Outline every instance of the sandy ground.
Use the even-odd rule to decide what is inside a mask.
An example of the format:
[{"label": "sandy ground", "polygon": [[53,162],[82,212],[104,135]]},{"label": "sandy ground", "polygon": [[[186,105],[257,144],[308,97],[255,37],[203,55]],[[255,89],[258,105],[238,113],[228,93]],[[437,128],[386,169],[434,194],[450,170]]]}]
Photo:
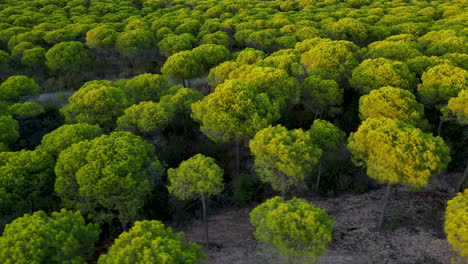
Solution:
[{"label": "sandy ground", "polygon": [[[365,264],[369,263],[396,264],[443,264],[450,263],[450,258],[456,255],[447,241],[443,230],[444,214],[446,202],[455,195],[449,186],[440,182],[436,182],[422,190],[416,192],[412,192],[401,186],[394,187],[390,197],[384,229],[376,228],[378,221],[385,189],[383,188],[363,194],[354,194],[344,195],[334,198],[323,198],[319,197],[308,200],[312,203],[326,210],[335,220],[333,239],[324,255],[320,257],[318,264]],[[270,259],[263,246],[256,241],[252,234],[254,230],[250,224],[248,214],[255,205],[249,207],[227,209],[209,217],[210,248],[203,247],[210,264],[242,264],[252,264],[279,263]],[[187,240],[203,245],[204,241],[202,221],[195,221],[189,225],[175,230],[185,232]]]}]

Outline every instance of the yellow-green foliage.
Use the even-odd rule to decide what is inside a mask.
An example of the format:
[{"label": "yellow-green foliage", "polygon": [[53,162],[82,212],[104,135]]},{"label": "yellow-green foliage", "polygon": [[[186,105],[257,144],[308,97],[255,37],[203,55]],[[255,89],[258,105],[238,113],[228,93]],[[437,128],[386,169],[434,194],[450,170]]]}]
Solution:
[{"label": "yellow-green foliage", "polygon": [[201,123],[201,131],[214,141],[229,141],[236,137],[253,137],[257,131],[261,130],[280,118],[280,107],[281,101],[270,99],[267,93],[258,91],[254,85],[237,80],[229,80],[216,87],[215,91],[192,105],[192,118]]},{"label": "yellow-green foliage", "polygon": [[398,88],[387,86],[372,91],[368,94],[361,97],[359,101],[359,110],[361,119],[386,117],[393,119],[398,119],[421,129],[427,129],[429,125],[424,116],[424,106],[416,101],[415,96],[409,91]]},{"label": "yellow-green foliage", "polygon": [[431,176],[438,173],[444,169],[450,160],[449,149],[445,144],[442,138],[433,136],[432,134],[424,133],[419,129],[398,120],[384,118],[376,119],[370,118],[362,122],[357,132],[351,133],[348,142],[348,147],[352,154],[352,159],[355,164],[361,166],[366,166],[368,176],[382,183],[390,182],[391,184],[400,183],[415,188],[419,188],[425,186]]},{"label": "yellow-green foliage", "polygon": [[5,264],[32,263],[44,263],[57,264],[61,263],[78,264],[85,263],[85,257],[89,256],[93,251],[94,247],[94,243],[98,238],[100,230],[97,224],[86,224],[86,223],[80,212],[74,212],[63,209],[59,212],[54,212],[50,217],[42,211],[38,211],[31,215],[27,214],[16,219],[5,227],[5,231],[0,238],[0,263]]},{"label": "yellow-green foliage", "polygon": [[468,125],[468,90],[462,90],[457,97],[454,97],[449,100],[448,104],[445,109],[443,109],[444,114],[450,114],[454,116],[457,121],[461,124],[466,125]]},{"label": "yellow-green foliage", "polygon": [[366,94],[373,90],[386,86],[392,86],[411,91],[414,88],[416,81],[415,75],[410,72],[407,65],[399,61],[394,61],[383,58],[379,58],[375,59],[368,59],[363,61],[352,73],[352,77],[349,81],[351,86],[357,90],[362,94]]},{"label": "yellow-green foliage", "polygon": [[160,264],[198,264],[205,263],[205,257],[200,247],[196,243],[185,242],[183,233],[174,234],[171,228],[166,228],[163,223],[154,220],[152,221],[136,221],[134,226],[128,232],[124,232],[116,239],[114,243],[109,249],[108,253],[100,256],[98,264],[111,264],[130,263],[141,264],[145,263]]},{"label": "yellow-green foliage", "polygon": [[169,192],[175,195],[180,199],[184,200],[196,198],[202,195],[207,196],[219,194],[223,189],[223,170],[216,164],[214,159],[200,154],[198,154],[185,161],[183,161],[177,169],[169,169],[167,172],[169,181],[171,185],[168,188]]},{"label": "yellow-green foliage", "polygon": [[468,261],[468,189],[465,189],[463,193],[458,193],[456,197],[449,201],[448,201],[446,210],[445,231],[447,234],[447,238],[448,242],[452,245],[455,250],[459,251],[460,255]]},{"label": "yellow-green foliage", "polygon": [[460,91],[468,89],[468,71],[448,64],[443,64],[430,68],[428,71],[424,72],[421,78],[422,82],[418,86],[418,92],[423,103],[430,106],[437,106],[445,105],[452,97],[456,97]]},{"label": "yellow-green foliage", "polygon": [[318,162],[321,155],[322,151],[313,141],[309,133],[305,132],[301,129],[297,129],[289,131],[284,127],[280,125],[274,127],[271,126],[258,132],[249,144],[252,153],[255,158],[255,168],[262,181],[270,183],[275,190],[282,192],[304,180],[306,176],[310,173]]},{"label": "yellow-green foliage", "polygon": [[256,229],[254,235],[259,241],[279,250],[281,255],[289,258],[293,257],[315,259],[323,253],[327,249],[327,244],[331,241],[334,219],[329,216],[326,211],[315,206],[302,199],[294,198],[288,201],[284,201],[279,197],[275,197],[263,203],[250,212],[250,221]]}]

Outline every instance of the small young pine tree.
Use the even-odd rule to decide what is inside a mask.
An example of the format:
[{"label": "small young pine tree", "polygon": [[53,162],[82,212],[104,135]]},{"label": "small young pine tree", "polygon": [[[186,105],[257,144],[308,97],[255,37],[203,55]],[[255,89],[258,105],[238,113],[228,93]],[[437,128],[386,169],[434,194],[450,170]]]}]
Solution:
[{"label": "small young pine tree", "polygon": [[274,249],[278,250],[280,255],[287,258],[290,264],[294,258],[302,263],[310,262],[315,263],[316,258],[322,254],[327,248],[327,244],[331,241],[334,219],[328,215],[326,211],[315,206],[302,199],[294,198],[285,202],[281,197],[278,196],[268,200],[254,209],[250,213],[250,222],[256,229],[254,236],[261,242],[266,244]]}]

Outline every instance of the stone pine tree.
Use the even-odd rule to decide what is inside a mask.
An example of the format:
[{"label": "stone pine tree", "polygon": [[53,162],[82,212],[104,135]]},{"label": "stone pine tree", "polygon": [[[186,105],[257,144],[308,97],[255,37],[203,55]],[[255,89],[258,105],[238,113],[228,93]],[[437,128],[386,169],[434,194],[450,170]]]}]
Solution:
[{"label": "stone pine tree", "polygon": [[203,214],[203,218],[205,225],[205,240],[207,248],[209,244],[208,233],[208,227],[206,213],[206,198],[212,195],[219,195],[223,189],[223,170],[216,164],[214,159],[201,154],[197,154],[191,158],[181,163],[177,169],[169,169],[167,172],[170,185],[167,187],[170,193],[182,200],[187,200],[199,197],[202,203]]},{"label": "stone pine tree", "polygon": [[463,261],[459,263],[464,263],[463,260],[468,261],[468,189],[463,190],[465,191],[457,194],[452,200],[448,201],[446,211],[445,220],[445,224],[444,229],[447,235],[447,239],[454,249],[458,251]]},{"label": "stone pine tree", "polygon": [[370,118],[362,122],[357,131],[351,134],[348,140],[348,147],[352,155],[353,162],[357,165],[366,167],[368,176],[381,183],[386,183],[387,187],[384,200],[382,216],[380,222],[380,226],[382,226],[387,202],[391,184],[401,183],[413,189],[417,189],[425,186],[428,182],[429,178],[445,169],[450,160],[449,149],[441,138],[428,133],[424,133],[419,129],[398,120],[384,118],[376,119]]},{"label": "stone pine tree", "polygon": [[253,137],[256,132],[266,127],[280,118],[280,112],[282,100],[271,99],[267,93],[258,91],[253,85],[237,80],[228,80],[217,87],[215,92],[210,94],[192,105],[192,118],[201,123],[201,131],[211,139],[218,142],[229,142],[235,140],[236,144],[237,168],[238,172],[240,165],[239,150],[239,142],[243,139]]},{"label": "stone pine tree", "polygon": [[[449,100],[447,106],[443,107],[442,110],[443,116],[443,120],[450,120],[450,121],[454,120],[458,123],[463,126],[468,126],[468,90],[462,90],[457,97],[454,97]],[[463,177],[462,177],[457,184],[456,189],[458,191],[462,191],[463,184],[468,177],[468,161],[464,171]]]},{"label": "stone pine tree", "polygon": [[373,90],[368,94],[361,96],[359,103],[359,111],[361,119],[386,117],[388,118],[401,120],[408,124],[415,126],[423,130],[429,130],[429,124],[424,115],[424,106],[417,101],[415,96],[409,91],[399,88],[388,86],[386,87],[382,87],[376,90]]},{"label": "stone pine tree", "polygon": [[158,184],[163,168],[154,152],[154,147],[140,137],[128,132],[114,132],[109,135],[104,135],[93,139],[80,142],[72,145],[60,153],[55,168],[55,191],[61,198],[66,207],[73,208],[87,214],[88,218],[100,223],[111,222],[117,217],[125,231],[128,224],[136,220],[142,207],[152,191]]},{"label": "stone pine tree", "polygon": [[310,134],[305,132],[301,129],[292,130],[290,131],[280,125],[273,127],[271,126],[260,131],[256,135],[249,143],[250,149],[255,159],[255,169],[261,180],[270,184],[274,190],[280,191],[283,198],[289,188],[299,185],[314,168],[320,158],[322,151],[312,140]]},{"label": "stone pine tree", "polygon": [[49,263],[53,264],[66,263],[85,263],[85,258],[91,255],[94,248],[94,244],[98,239],[100,231],[97,224],[86,224],[85,220],[82,216],[80,212],[74,212],[63,209],[59,212],[53,212],[50,217],[42,211],[35,212],[31,215],[27,214],[16,219],[6,226],[2,236],[0,236],[0,262],[5,264],[22,263]]},{"label": "stone pine tree", "polygon": [[188,263],[195,264],[200,264],[205,263],[206,258],[199,245],[185,241],[183,233],[174,234],[171,228],[165,226],[159,221],[146,221],[136,221],[134,226],[128,231],[121,234],[114,242],[107,253],[100,256],[98,262],[100,264],[137,263],[184,264]]},{"label": "stone pine tree", "polygon": [[331,123],[325,120],[315,119],[311,127],[307,132],[309,133],[312,140],[323,152],[318,164],[318,168],[316,184],[315,188],[316,192],[319,190],[320,178],[321,176],[322,164],[324,161],[325,154],[336,153],[345,143],[346,134],[337,127]]},{"label": "stone pine tree", "polygon": [[278,250],[280,255],[287,258],[287,263],[308,263],[309,261],[315,263],[316,258],[324,252],[332,238],[332,232],[334,223],[334,219],[328,215],[326,211],[315,206],[302,199],[295,198],[284,202],[281,197],[275,197],[266,201],[258,206],[250,212],[250,222],[255,228],[254,236],[258,240],[274,249]]}]

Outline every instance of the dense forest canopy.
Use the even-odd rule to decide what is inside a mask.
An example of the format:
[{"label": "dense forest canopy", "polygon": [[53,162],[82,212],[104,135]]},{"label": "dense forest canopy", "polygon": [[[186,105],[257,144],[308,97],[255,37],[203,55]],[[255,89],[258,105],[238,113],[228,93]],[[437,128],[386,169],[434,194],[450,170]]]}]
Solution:
[{"label": "dense forest canopy", "polygon": [[[384,184],[402,184],[413,190],[422,188],[441,171],[464,171],[464,175],[453,180],[456,190],[461,192],[468,182],[468,4],[462,0],[439,1],[399,0],[124,0],[0,0],[0,232],[0,263],[14,263],[34,254],[38,262],[56,263],[86,259],[96,263],[90,253],[93,243],[119,238],[98,263],[114,263],[126,258],[124,251],[139,251],[138,261],[156,260],[160,263],[202,263],[206,260],[198,246],[186,243],[156,220],[178,222],[191,218],[202,205],[205,220],[209,201],[218,207],[251,204],[281,194],[275,201],[277,219],[263,211],[270,205],[264,203],[251,215],[258,239],[279,250],[283,256],[315,258],[326,249],[334,219],[304,200],[286,200],[294,196],[337,194],[341,192],[364,192]],[[46,235],[41,226],[60,232],[59,221],[67,221],[90,234],[83,249],[71,243],[71,250],[58,245],[41,252],[42,243],[23,245],[30,248],[21,256],[8,253],[22,247],[24,232],[16,237],[14,230],[27,224],[44,236],[39,239],[55,245],[63,240]],[[301,246],[288,241],[288,234],[274,234],[275,225],[297,212],[311,216],[302,222],[321,227],[310,231],[300,224],[287,232],[316,232],[324,225],[319,249],[308,248],[307,243],[317,243],[304,236]],[[467,228],[467,223],[453,220],[456,215],[468,215],[468,206],[459,194],[457,202],[452,202],[446,231],[455,249],[460,251],[459,262],[468,257],[463,243],[468,235],[456,229]],[[163,246],[143,254],[155,242],[144,234],[145,229],[155,233]],[[128,248],[124,242],[131,237],[144,237],[141,243]],[[206,247],[210,247],[206,228]]]}]

